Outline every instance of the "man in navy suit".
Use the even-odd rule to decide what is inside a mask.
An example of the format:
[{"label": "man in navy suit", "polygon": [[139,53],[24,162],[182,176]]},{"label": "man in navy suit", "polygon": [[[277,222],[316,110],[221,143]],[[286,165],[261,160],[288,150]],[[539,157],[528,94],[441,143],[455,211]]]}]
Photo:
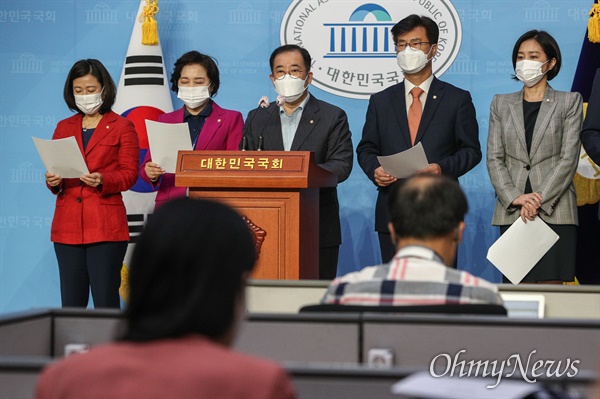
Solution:
[{"label": "man in navy suit", "polygon": [[[362,138],[357,148],[358,162],[367,176],[377,186],[378,195],[375,213],[375,229],[378,233],[383,263],[389,262],[396,252],[388,230],[390,218],[387,208],[389,186],[397,179],[386,172],[378,162],[377,156],[393,155],[421,142],[430,165],[417,173],[443,174],[456,179],[476,166],[481,160],[481,154],[475,110],[469,92],[458,88],[435,78],[432,73],[432,61],[436,54],[439,30],[435,22],[427,17],[410,15],[391,28],[399,65],[405,76],[404,81],[371,96],[367,112]],[[409,115],[419,107],[420,121],[412,122],[412,138],[409,123]],[[410,109],[415,101],[415,108]]]},{"label": "man in navy suit", "polygon": [[[596,72],[588,103],[586,115],[580,136],[584,149],[588,155],[596,165],[600,165],[600,67]],[[582,256],[582,262],[578,259],[576,273],[582,284],[600,284],[600,273],[597,268],[588,267],[582,266],[586,264],[586,260],[592,260],[595,255],[590,249]],[[590,233],[593,238],[593,231],[598,231],[598,224],[589,220],[585,222],[585,232]],[[600,203],[597,203],[598,209],[598,220],[600,220]],[[580,216],[580,233],[581,231],[582,221]],[[581,241],[588,242],[585,239]],[[593,264],[589,263],[590,267]]]},{"label": "man in navy suit", "polygon": [[593,85],[588,104],[586,116],[581,133],[580,137],[585,150],[589,157],[598,165],[600,165],[600,69],[597,69],[595,76]]},{"label": "man in navy suit", "polygon": [[[339,184],[347,179],[351,171],[353,163],[353,148],[346,114],[342,109],[318,99],[308,92],[308,87],[312,81],[311,58],[307,50],[296,45],[284,45],[274,50],[270,58],[271,73],[270,77],[278,94],[277,101],[270,104],[263,104],[248,114],[244,128],[244,134],[241,147],[248,150],[303,151],[313,151],[318,166],[335,174]],[[319,278],[330,280],[336,277],[341,233],[337,188],[320,188],[319,205]]]}]

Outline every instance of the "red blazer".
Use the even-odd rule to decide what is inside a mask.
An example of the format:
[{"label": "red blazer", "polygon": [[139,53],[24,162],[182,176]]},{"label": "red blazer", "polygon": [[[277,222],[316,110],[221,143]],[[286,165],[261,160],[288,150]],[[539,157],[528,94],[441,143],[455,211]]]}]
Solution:
[{"label": "red blazer", "polygon": [[[223,109],[214,102],[212,104],[212,111],[205,121],[194,150],[238,150],[241,141],[243,128],[243,120],[241,112]],[[140,177],[145,181],[154,185],[158,192],[156,198],[155,209],[166,201],[179,197],[185,196],[186,192],[186,187],[175,187],[175,175],[171,173],[166,173],[154,183],[150,182],[145,170],[146,163],[151,161],[151,155],[148,150],[140,169]],[[175,111],[168,113],[159,116],[158,121],[165,123],[184,123],[184,109],[183,107]]]},{"label": "red blazer", "polygon": [[236,352],[200,336],[190,336],[176,339],[164,339],[140,343],[120,342],[93,348],[89,353],[73,355],[50,366],[43,371],[38,381],[35,392],[35,399],[80,399],[131,398],[250,399],[294,399],[295,393],[291,380],[284,370],[276,363]]},{"label": "red blazer", "polygon": [[53,136],[53,140],[75,136],[90,173],[98,172],[102,174],[103,184],[97,189],[82,183],[78,178],[63,179],[59,187],[49,187],[53,193],[57,195],[56,206],[51,231],[51,240],[58,243],[69,244],[84,244],[108,241],[127,241],[129,237],[127,217],[121,193],[132,187],[137,178],[139,159],[139,141],[132,122],[112,112],[104,113],[84,152],[82,138],[82,114],[77,114],[59,122]]}]

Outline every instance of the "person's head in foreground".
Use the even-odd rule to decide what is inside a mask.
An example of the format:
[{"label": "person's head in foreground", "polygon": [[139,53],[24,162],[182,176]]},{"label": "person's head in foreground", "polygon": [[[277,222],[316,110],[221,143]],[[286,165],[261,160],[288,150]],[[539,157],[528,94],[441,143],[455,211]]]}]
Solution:
[{"label": "person's head in foreground", "polygon": [[220,203],[198,200],[183,199],[167,203],[151,216],[135,248],[130,267],[130,299],[126,310],[127,328],[124,340],[145,341],[164,338],[179,337],[189,334],[199,334],[228,345],[232,343],[237,322],[245,312],[244,295],[246,280],[255,264],[255,249],[251,233],[246,223],[234,210]]},{"label": "person's head in foreground", "polygon": [[464,217],[468,210],[468,203],[465,195],[457,182],[443,175],[417,175],[409,179],[399,180],[392,188],[389,203],[391,221],[388,225],[397,250],[410,245],[420,245],[429,247],[439,254],[446,265],[451,265],[456,254],[457,248],[462,239],[465,226]]},{"label": "person's head in foreground", "polygon": [[167,202],[150,217],[135,248],[130,268],[130,297],[126,313],[126,332],[120,341],[91,349],[90,353],[73,355],[45,370],[36,387],[36,398],[83,398],[168,397],[209,398],[222,397],[251,398],[295,398],[294,389],[284,370],[274,363],[235,352],[229,349],[235,337],[238,324],[245,313],[245,283],[255,263],[255,246],[249,227],[239,214],[224,204],[183,197]]},{"label": "person's head in foreground", "polygon": [[464,271],[448,267],[453,264],[465,227],[464,217],[468,210],[467,200],[457,181],[443,175],[420,174],[405,180],[400,180],[391,187],[389,206],[391,220],[389,227],[397,252],[389,263],[364,268],[359,271],[349,273],[333,280],[320,303],[328,304],[370,306],[487,304],[503,304],[495,285]]}]

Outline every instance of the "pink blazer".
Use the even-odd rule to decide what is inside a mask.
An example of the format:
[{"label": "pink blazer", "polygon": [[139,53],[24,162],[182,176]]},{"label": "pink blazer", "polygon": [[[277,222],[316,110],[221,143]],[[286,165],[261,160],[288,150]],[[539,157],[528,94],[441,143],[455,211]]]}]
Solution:
[{"label": "pink blazer", "polygon": [[291,379],[281,367],[274,362],[235,352],[200,335],[189,335],[181,338],[166,338],[143,342],[132,342],[122,341],[95,347],[88,353],[73,355],[51,365],[41,373],[34,394],[35,399],[76,398],[100,399],[109,398],[178,398],[211,399],[215,398],[238,399],[294,399],[296,395]]},{"label": "pink blazer", "polygon": [[[241,141],[243,128],[243,120],[241,112],[224,109],[213,102],[211,114],[207,117],[201,131],[194,150],[238,150]],[[155,209],[168,200],[186,195],[186,188],[182,187],[175,187],[175,175],[171,173],[166,173],[160,178],[156,182],[152,183],[146,174],[145,169],[146,163],[151,161],[151,155],[148,150],[140,169],[140,175],[143,180],[154,185],[158,192],[156,198]],[[159,116],[158,121],[165,123],[183,123],[184,113],[183,107],[175,111]]]}]

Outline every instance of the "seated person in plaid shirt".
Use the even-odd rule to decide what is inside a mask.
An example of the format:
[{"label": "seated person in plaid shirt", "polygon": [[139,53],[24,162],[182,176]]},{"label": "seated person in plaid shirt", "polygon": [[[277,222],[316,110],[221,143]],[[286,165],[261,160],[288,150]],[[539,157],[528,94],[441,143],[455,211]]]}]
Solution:
[{"label": "seated person in plaid shirt", "polygon": [[456,181],[442,175],[418,175],[406,180],[399,180],[392,189],[389,203],[391,218],[389,229],[398,251],[389,264],[367,267],[359,271],[347,274],[332,281],[321,303],[328,304],[363,305],[422,305],[445,304],[502,304],[496,285],[465,272],[447,267],[452,264],[465,227],[464,217],[468,210],[467,199]]}]

